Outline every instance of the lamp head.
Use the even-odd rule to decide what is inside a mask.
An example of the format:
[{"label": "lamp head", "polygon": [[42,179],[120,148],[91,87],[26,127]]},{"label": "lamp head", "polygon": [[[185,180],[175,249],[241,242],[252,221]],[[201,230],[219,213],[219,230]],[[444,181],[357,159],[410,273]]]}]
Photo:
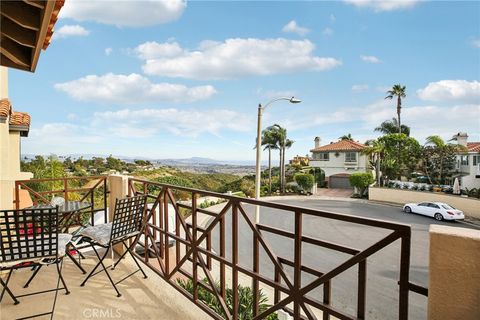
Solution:
[{"label": "lamp head", "polygon": [[303,102],[301,100],[296,98],[292,96],[289,100],[290,103],[299,103]]}]

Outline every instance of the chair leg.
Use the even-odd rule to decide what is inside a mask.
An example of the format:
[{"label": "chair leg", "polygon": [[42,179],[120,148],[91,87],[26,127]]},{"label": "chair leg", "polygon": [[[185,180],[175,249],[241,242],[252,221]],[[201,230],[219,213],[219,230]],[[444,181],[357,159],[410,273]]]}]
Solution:
[{"label": "chair leg", "polygon": [[100,264],[101,264],[111,283],[117,293],[117,297],[120,297],[121,295],[121,294],[118,290],[113,280],[108,272],[108,271],[103,262],[103,260],[106,256],[108,252],[108,250],[107,250],[105,255],[100,259],[100,257],[97,251],[95,249],[95,252],[97,256],[100,260]]},{"label": "chair leg", "polygon": [[[75,258],[75,257],[72,256],[68,250],[67,249],[66,254],[73,262],[77,267],[78,268],[82,271],[83,274],[86,274],[87,273],[83,267],[81,265]],[[77,252],[79,252],[78,249]]]},{"label": "chair leg", "polygon": [[[97,264],[91,271],[80,285],[81,286],[83,287],[91,276],[93,275],[96,270],[100,265],[100,262],[97,263]],[[98,257],[98,254],[93,244],[91,246],[97,255]],[[109,250],[107,250],[102,258],[103,259],[107,255],[108,251]]]},{"label": "chair leg", "polygon": [[145,279],[149,278],[147,276],[141,267],[131,250],[133,245],[135,242],[129,247],[122,241],[122,242],[125,246],[130,254],[132,258],[143,275],[144,276],[144,280]]},{"label": "chair leg", "polygon": [[[65,294],[67,295],[70,294],[70,291],[69,291],[65,281],[62,274],[63,262],[63,257],[60,262],[61,263],[56,263],[56,266],[59,277],[61,281],[66,292]],[[58,286],[57,289],[58,291]]]},{"label": "chair leg", "polygon": [[122,243],[126,248],[128,250],[124,252],[118,259],[114,264],[111,269],[114,270],[117,265],[121,260],[122,259],[123,259],[129,250],[134,244],[135,246],[135,242],[132,243],[130,247],[127,246],[123,240]]},{"label": "chair leg", "polygon": [[43,265],[38,265],[33,272],[33,273],[29,279],[25,284],[23,287],[24,288],[28,288],[28,287],[31,282],[35,277],[40,270],[42,266]]},{"label": "chair leg", "polygon": [[2,301],[5,290],[11,298],[14,302],[15,305],[19,304],[19,302],[16,298],[15,296],[8,287],[8,283],[11,274],[13,270],[12,268],[9,273],[9,275],[6,282],[5,282],[0,278],[0,285],[3,287],[2,292],[0,297],[0,301]]}]

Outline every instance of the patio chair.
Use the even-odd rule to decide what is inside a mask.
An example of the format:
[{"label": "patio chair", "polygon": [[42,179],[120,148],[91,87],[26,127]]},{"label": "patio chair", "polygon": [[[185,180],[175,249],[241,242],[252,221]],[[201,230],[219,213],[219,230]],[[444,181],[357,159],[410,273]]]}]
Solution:
[{"label": "patio chair", "polygon": [[[62,267],[67,245],[70,241],[71,235],[58,233],[58,207],[50,207],[40,209],[0,210],[0,271],[8,271],[8,275],[5,283],[0,276],[0,284],[2,288],[0,296],[0,301],[2,300],[5,292],[11,297],[15,304],[20,303],[17,298],[55,291],[55,297],[51,311],[44,313],[31,316],[25,318],[31,318],[46,315],[53,315],[55,307],[58,291],[65,290],[66,295],[70,293],[61,272]],[[23,268],[38,267],[27,282],[26,287],[37,273],[41,266],[56,264],[58,276],[56,288],[20,295],[15,295],[8,286],[11,277],[14,270]],[[64,286],[60,288],[60,280]]]},{"label": "patio chair", "polygon": [[[83,236],[82,240],[89,242],[95,253],[99,261],[81,284],[83,287],[89,279],[101,272],[104,271],[115,290],[119,298],[121,295],[116,285],[125,280],[140,270],[145,279],[147,276],[143,270],[132,252],[132,250],[143,230],[146,207],[146,196],[136,196],[116,200],[114,212],[113,221],[109,223],[101,224],[85,228],[79,233]],[[103,261],[112,247],[120,243],[124,245],[126,250],[112,267],[112,271],[125,255],[129,252],[138,268],[138,269],[125,277],[121,280],[116,282],[113,281]],[[96,246],[106,249],[104,254],[100,256],[96,248]],[[136,239],[128,246],[126,241],[132,238]],[[104,269],[95,273],[96,269],[100,266]]]}]

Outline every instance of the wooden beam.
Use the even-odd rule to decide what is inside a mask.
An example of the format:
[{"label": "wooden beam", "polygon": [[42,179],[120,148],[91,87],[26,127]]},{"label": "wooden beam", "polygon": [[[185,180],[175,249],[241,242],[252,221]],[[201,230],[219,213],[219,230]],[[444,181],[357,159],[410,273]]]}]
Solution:
[{"label": "wooden beam", "polygon": [[40,9],[44,9],[45,5],[45,1],[39,0],[22,0],[26,3],[32,6],[36,7]]},{"label": "wooden beam", "polygon": [[7,57],[0,52],[0,65],[10,68],[14,68],[24,70],[29,71],[29,67],[25,67],[17,64],[15,63]]},{"label": "wooden beam", "polygon": [[[17,1],[2,1],[1,6],[1,15],[8,18],[23,27],[29,29],[38,31],[40,28],[41,15],[40,17],[41,10],[23,2]],[[55,1],[48,1],[53,2],[52,5],[54,5]]]},{"label": "wooden beam", "polygon": [[36,32],[30,29],[26,29],[22,27],[8,18],[0,16],[0,23],[1,29],[0,27],[1,34],[23,46],[34,48],[36,40]]},{"label": "wooden beam", "polygon": [[43,46],[50,22],[52,15],[54,9],[57,1],[47,1],[45,8],[42,12],[40,28],[37,37],[37,41],[34,52],[32,53],[31,66],[30,71],[34,72]]},{"label": "wooden beam", "polygon": [[30,67],[30,62],[31,62],[30,58],[32,50],[26,47],[20,46],[15,42],[10,39],[5,37],[2,34],[1,39],[1,43],[0,52],[7,57],[16,64],[26,67]]}]

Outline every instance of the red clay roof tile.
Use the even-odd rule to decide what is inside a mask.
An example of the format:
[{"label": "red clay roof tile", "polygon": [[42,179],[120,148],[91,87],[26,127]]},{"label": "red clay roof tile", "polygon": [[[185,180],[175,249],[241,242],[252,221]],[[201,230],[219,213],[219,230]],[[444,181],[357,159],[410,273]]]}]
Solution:
[{"label": "red clay roof tile", "polygon": [[10,115],[11,111],[11,104],[9,100],[7,99],[1,99],[0,102],[0,116],[4,117],[8,117]]},{"label": "red clay roof tile", "polygon": [[359,151],[365,148],[365,145],[361,144],[361,143],[349,140],[340,140],[340,141],[326,145],[316,148],[309,150],[312,152],[333,151]]},{"label": "red clay roof tile", "polygon": [[468,151],[471,152],[480,152],[480,142],[468,142],[467,145]]}]

